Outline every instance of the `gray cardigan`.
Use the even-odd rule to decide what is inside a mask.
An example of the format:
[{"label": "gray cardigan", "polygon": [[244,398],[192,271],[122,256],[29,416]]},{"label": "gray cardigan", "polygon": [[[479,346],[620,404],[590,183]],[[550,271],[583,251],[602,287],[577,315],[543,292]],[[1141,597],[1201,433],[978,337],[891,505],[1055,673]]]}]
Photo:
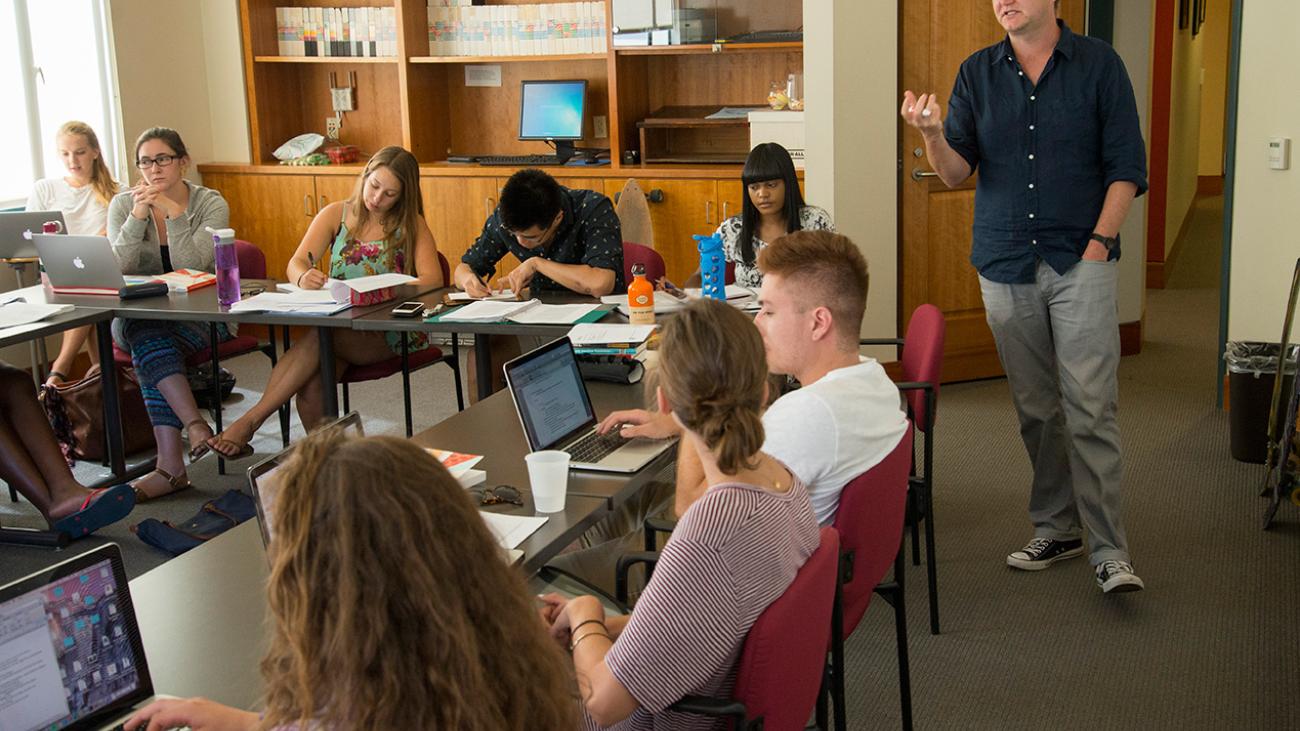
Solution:
[{"label": "gray cardigan", "polygon": [[[204,227],[223,228],[229,226],[229,207],[223,197],[214,190],[184,180],[190,191],[188,207],[182,217],[166,220],[166,226],[170,257],[173,267],[213,272],[215,268],[212,236]],[[157,231],[151,219],[142,221],[130,215],[134,204],[131,191],[117,194],[109,204],[107,233],[124,273],[140,275],[161,274],[163,269]]]}]

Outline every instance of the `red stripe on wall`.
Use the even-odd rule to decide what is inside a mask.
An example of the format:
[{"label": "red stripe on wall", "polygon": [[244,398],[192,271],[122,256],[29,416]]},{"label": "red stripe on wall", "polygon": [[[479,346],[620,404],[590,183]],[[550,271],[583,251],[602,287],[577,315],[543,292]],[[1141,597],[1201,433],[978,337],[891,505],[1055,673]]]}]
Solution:
[{"label": "red stripe on wall", "polygon": [[1147,262],[1165,262],[1166,221],[1172,69],[1172,55],[1174,35],[1178,33],[1176,16],[1178,0],[1156,0],[1153,24],[1153,42],[1151,76],[1151,112],[1147,218]]}]

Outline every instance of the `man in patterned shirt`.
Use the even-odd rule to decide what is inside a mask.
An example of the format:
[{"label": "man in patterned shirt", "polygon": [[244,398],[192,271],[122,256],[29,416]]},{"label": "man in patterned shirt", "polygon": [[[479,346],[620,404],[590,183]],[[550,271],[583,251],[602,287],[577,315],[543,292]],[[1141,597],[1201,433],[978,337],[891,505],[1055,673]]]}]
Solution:
[{"label": "man in patterned shirt", "polygon": [[[500,280],[499,285],[517,293],[528,287],[532,294],[565,290],[596,297],[625,290],[621,227],[609,198],[595,191],[565,188],[544,171],[526,168],[512,175],[503,188],[497,208],[487,220],[478,239],[463,256],[452,278],[456,286],[473,296],[482,297],[491,294],[491,277],[496,274],[498,261],[512,253],[521,263]],[[492,342],[493,362],[502,363],[522,351],[519,338],[493,337]],[[470,366],[470,394],[477,394],[472,362]],[[494,374],[494,390],[501,388],[500,373]]]}]

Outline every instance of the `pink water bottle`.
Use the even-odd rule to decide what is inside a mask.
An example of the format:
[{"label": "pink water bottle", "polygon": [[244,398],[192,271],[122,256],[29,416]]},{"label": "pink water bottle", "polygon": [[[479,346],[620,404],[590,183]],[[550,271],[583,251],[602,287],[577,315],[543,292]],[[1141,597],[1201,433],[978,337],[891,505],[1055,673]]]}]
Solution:
[{"label": "pink water bottle", "polygon": [[217,283],[218,300],[221,305],[228,306],[240,300],[240,278],[234,229],[228,228],[218,229],[206,228],[213,236]]},{"label": "pink water bottle", "polygon": [[[55,220],[42,223],[42,234],[61,234],[65,233],[63,225],[60,221]],[[42,261],[38,261],[38,271],[42,287],[47,293],[51,291],[51,287],[48,278],[44,265]]]}]

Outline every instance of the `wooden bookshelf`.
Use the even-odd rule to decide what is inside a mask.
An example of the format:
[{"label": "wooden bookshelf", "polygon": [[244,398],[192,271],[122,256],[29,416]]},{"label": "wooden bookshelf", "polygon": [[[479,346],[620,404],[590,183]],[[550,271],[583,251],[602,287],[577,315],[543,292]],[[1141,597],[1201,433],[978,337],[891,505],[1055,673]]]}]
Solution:
[{"label": "wooden bookshelf", "polygon": [[[639,125],[664,108],[707,107],[764,106],[770,85],[803,70],[803,43],[728,43],[654,47],[612,47],[612,0],[606,0],[606,52],[501,56],[436,56],[429,53],[427,0],[239,0],[253,164],[203,164],[199,170],[231,203],[233,225],[268,252],[272,275],[292,251],[315,210],[348,194],[358,166],[281,167],[271,153],[290,138],[307,131],[322,131],[330,115],[329,76],[356,75],[356,110],[345,114],[341,140],[368,155],[386,145],[399,144],[412,151],[421,163],[421,185],[430,223],[442,249],[453,259],[481,229],[483,212],[495,203],[496,191],[514,169],[446,164],[448,154],[502,155],[549,152],[544,142],[517,140],[521,80],[584,79],[588,82],[584,139],[575,144],[587,148],[610,148],[610,166],[548,168],[561,182],[614,194],[629,177],[636,177],[644,190],[662,190],[663,200],[650,206],[656,242],[668,262],[670,276],[694,270],[690,233],[711,233],[725,217],[740,212],[739,160],[747,146],[748,126],[732,122],[658,157],[666,163],[622,164],[623,152],[641,149]],[[279,55],[275,7],[394,7],[398,28],[396,57],[300,57]],[[802,27],[802,5],[788,0],[717,0],[719,37],[750,31]],[[501,87],[466,87],[465,67],[499,63],[502,73]],[[289,205],[292,221],[273,221],[274,211]],[[603,117],[607,133],[597,138],[595,117]],[[727,149],[710,149],[721,129]],[[485,0],[486,4],[523,4],[528,0]]]}]

